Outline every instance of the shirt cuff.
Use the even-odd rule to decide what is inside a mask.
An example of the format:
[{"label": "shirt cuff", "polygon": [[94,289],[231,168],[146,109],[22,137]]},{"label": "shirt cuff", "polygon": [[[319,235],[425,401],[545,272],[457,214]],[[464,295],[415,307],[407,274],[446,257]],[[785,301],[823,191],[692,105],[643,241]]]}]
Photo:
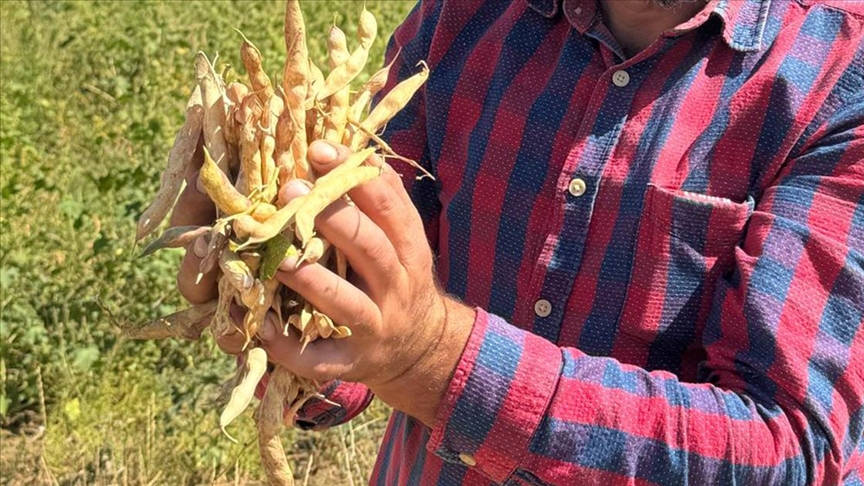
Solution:
[{"label": "shirt cuff", "polygon": [[322,430],[351,420],[364,410],[372,400],[373,395],[365,385],[337,380],[333,380],[324,384],[320,391],[327,401],[314,398],[309,399],[299,410],[295,419],[295,425],[299,428],[306,430]]},{"label": "shirt cuff", "polygon": [[531,439],[545,415],[559,380],[563,358],[559,348],[545,339],[515,327],[498,317],[478,309],[474,327],[443,399],[427,446],[428,450],[446,461],[472,466],[495,482],[504,482],[516,469],[527,452]]}]

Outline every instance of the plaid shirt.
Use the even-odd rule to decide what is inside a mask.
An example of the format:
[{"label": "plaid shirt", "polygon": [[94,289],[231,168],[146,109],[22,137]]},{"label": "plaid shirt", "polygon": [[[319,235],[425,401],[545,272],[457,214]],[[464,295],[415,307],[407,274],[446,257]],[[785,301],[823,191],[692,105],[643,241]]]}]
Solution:
[{"label": "plaid shirt", "polygon": [[[438,275],[448,291],[479,309],[473,331],[431,430],[404,414],[393,413],[371,481],[375,484],[698,484],[864,485],[864,40],[864,1],[713,0],[691,20],[666,33],[645,51],[628,59],[605,26],[595,0],[423,0],[394,35],[388,50],[400,79],[414,73],[420,59],[433,70],[426,88],[384,132],[397,152],[425,163],[438,180],[408,182],[438,256]],[[370,401],[369,392],[360,385],[334,382],[325,391],[341,408],[315,403],[303,410],[303,424],[321,428],[351,419]]]}]

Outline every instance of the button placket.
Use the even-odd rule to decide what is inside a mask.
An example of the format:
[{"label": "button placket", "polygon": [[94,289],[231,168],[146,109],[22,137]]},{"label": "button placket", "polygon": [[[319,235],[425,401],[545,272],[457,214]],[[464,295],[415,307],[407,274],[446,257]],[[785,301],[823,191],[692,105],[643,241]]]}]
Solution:
[{"label": "button placket", "polygon": [[586,111],[589,116],[582,120],[573,141],[579,145],[572,147],[558,179],[562,221],[555,225],[547,235],[545,244],[551,251],[543,255],[543,264],[536,266],[537,275],[532,276],[532,293],[535,299],[542,298],[550,303],[548,316],[541,317],[537,310],[537,302],[529,303],[528,312],[534,311],[533,332],[555,343],[559,337],[566,310],[573,294],[575,280],[583,261],[588,229],[592,219],[601,175],[609,162],[629,115],[635,91],[630,84],[640,82],[641,68],[617,66],[599,76]]}]

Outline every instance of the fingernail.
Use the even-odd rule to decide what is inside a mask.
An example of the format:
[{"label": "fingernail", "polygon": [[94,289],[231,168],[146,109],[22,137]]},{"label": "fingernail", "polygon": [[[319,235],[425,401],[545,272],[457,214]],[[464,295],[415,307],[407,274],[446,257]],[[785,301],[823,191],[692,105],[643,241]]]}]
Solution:
[{"label": "fingernail", "polygon": [[329,163],[335,161],[338,157],[338,151],[334,146],[327,142],[321,142],[316,149],[316,161],[320,163]]},{"label": "fingernail", "polygon": [[209,244],[207,240],[206,235],[198,236],[193,245],[193,253],[199,258],[203,258],[206,256]]},{"label": "fingernail", "polygon": [[269,342],[275,339],[278,334],[274,320],[268,318],[258,330],[257,335],[261,340],[265,342]]}]

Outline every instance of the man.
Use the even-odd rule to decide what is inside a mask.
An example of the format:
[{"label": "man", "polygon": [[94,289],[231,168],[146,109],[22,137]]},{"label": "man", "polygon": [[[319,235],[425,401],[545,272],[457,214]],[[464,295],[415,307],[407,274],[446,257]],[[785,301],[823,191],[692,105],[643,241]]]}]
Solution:
[{"label": "man", "polygon": [[[348,420],[364,408],[373,393],[395,408],[371,482],[378,484],[864,484],[864,39],[864,5],[855,1],[768,0],[423,0],[396,32],[388,49],[399,78],[409,76],[424,59],[433,71],[426,88],[384,132],[396,152],[419,161],[435,174],[436,181],[400,177],[386,164],[382,177],[350,193],[357,208],[338,202],[316,221],[319,232],[346,252],[356,275],[347,283],[318,265],[284,264],[278,278],[354,333],[351,339],[315,341],[301,356],[296,336],[282,337],[271,321],[259,334],[270,356],[294,372],[326,382],[323,392],[341,408],[314,402],[301,411],[299,425],[321,428]],[[212,298],[212,278],[194,287],[195,251],[187,253],[178,279],[181,290],[192,302]],[[309,159],[320,174],[344,161],[348,149],[316,142]],[[208,217],[193,190],[184,195],[182,223]],[[281,195],[284,201],[306,190],[291,185]]]}]

